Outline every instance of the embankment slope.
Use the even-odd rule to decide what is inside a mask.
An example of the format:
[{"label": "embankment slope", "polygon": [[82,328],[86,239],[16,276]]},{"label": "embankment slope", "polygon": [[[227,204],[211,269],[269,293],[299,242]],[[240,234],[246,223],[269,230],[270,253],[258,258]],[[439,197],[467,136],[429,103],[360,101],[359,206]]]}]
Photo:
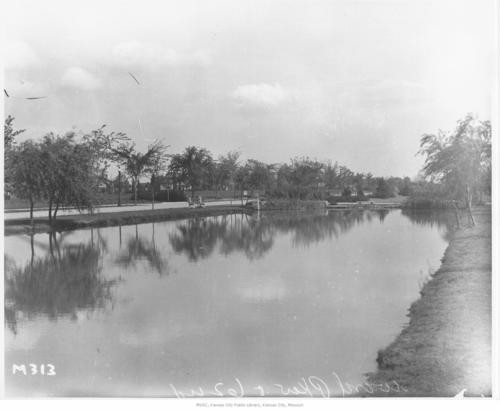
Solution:
[{"label": "embankment slope", "polygon": [[442,265],[421,291],[421,298],[412,305],[409,312],[409,323],[392,344],[380,351],[377,359],[378,371],[368,376],[368,383],[386,383],[394,380],[406,387],[408,391],[397,395],[416,396],[453,396],[466,389],[465,396],[491,396],[491,330],[492,318],[491,271],[491,208],[475,209],[476,226],[459,229],[455,231],[442,259]]}]

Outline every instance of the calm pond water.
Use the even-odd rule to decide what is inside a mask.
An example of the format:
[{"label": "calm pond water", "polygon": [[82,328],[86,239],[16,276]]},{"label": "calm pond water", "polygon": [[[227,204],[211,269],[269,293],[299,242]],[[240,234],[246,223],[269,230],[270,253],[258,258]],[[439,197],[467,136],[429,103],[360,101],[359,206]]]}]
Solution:
[{"label": "calm pond water", "polygon": [[[5,238],[5,371],[7,395],[70,396],[92,395],[96,396],[269,395],[342,395],[342,384],[363,383],[365,373],[376,370],[377,351],[390,343],[407,322],[407,309],[418,298],[420,286],[430,271],[438,268],[447,242],[446,218],[424,213],[406,215],[400,210],[379,212],[326,212],[319,214],[268,213],[259,216],[235,215],[48,234],[10,236]],[[27,366],[27,376],[17,369],[13,376],[13,365]],[[36,365],[37,375],[31,375],[29,363]]]}]

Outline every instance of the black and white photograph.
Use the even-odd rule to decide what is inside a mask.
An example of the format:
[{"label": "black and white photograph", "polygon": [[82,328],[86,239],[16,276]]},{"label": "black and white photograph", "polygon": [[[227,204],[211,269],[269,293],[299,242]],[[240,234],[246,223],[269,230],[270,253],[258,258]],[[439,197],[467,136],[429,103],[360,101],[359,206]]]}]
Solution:
[{"label": "black and white photograph", "polygon": [[249,406],[298,407],[323,399],[371,402],[376,398],[475,398],[485,402],[498,397],[496,343],[497,239],[498,0],[5,0],[1,3],[3,116],[3,281],[2,394],[5,399],[75,398],[161,398],[198,407]]}]

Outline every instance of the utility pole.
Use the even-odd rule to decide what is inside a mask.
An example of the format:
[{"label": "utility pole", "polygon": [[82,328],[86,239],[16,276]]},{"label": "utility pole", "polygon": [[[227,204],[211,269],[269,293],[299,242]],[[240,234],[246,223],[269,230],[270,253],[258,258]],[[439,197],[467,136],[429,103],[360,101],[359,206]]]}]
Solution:
[{"label": "utility pole", "polygon": [[118,206],[121,206],[121,172],[119,169],[118,174]]},{"label": "utility pole", "polygon": [[154,210],[155,196],[155,176],[156,175],[152,174],[151,179],[151,186],[152,204],[152,210]]}]

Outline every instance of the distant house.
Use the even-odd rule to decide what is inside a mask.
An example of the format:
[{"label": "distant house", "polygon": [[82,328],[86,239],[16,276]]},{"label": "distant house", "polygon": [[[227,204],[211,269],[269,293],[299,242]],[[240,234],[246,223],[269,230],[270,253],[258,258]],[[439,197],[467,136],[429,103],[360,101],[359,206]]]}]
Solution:
[{"label": "distant house", "polygon": [[[330,188],[325,190],[328,196],[339,197],[343,196],[343,195],[345,188],[349,188],[351,193],[351,196],[354,197],[358,195],[358,194],[357,190],[355,186],[347,186],[349,187],[339,188]],[[363,190],[363,194],[366,196],[370,196],[374,194],[371,191]]]},{"label": "distant house", "polygon": [[[171,176],[167,175],[162,175],[156,177],[154,181],[155,192],[163,192],[171,190],[180,190],[185,191],[190,189],[190,187],[180,182],[176,182]],[[139,191],[148,192],[151,190],[151,184],[150,180],[145,180],[144,182],[140,182],[138,187]]]}]

